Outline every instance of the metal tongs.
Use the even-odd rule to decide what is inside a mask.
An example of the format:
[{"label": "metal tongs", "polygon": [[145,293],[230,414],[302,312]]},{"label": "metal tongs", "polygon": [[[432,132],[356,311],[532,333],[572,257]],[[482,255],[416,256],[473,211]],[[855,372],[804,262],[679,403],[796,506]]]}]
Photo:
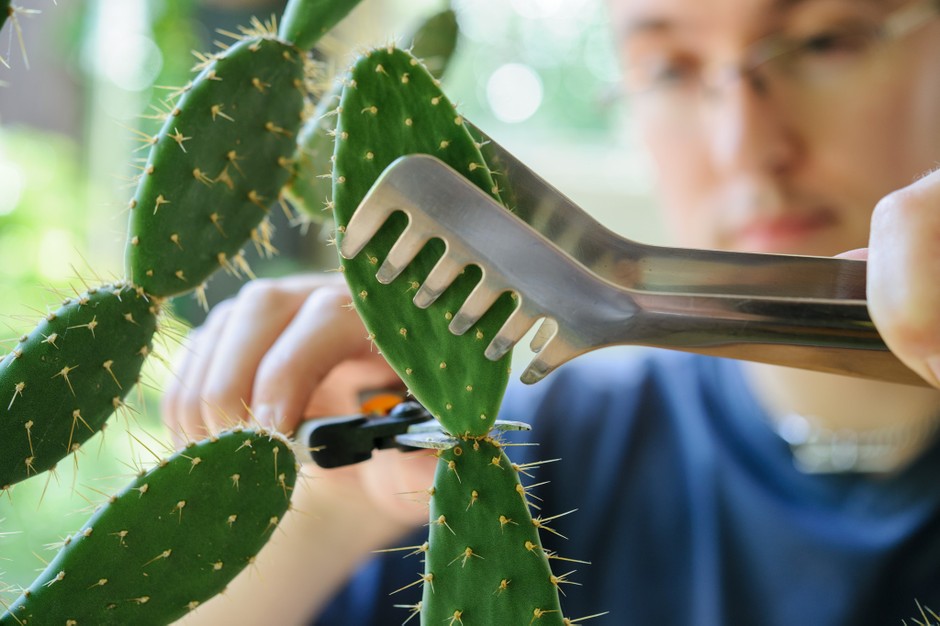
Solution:
[{"label": "metal tongs", "polygon": [[478,265],[483,276],[449,324],[451,332],[462,335],[476,323],[504,291],[516,292],[518,305],[485,350],[486,357],[495,360],[506,354],[539,320],[543,320],[530,346],[537,354],[521,376],[523,383],[536,383],[561,364],[593,349],[622,344],[646,345],[909,384],[927,385],[888,350],[869,317],[865,296],[865,261],[804,256],[744,253],[651,246],[625,239],[605,228],[483,133],[471,127],[480,136],[490,165],[504,176],[512,213],[438,159],[424,154],[400,157],[383,172],[346,226],[339,252],[348,259],[357,255],[393,212],[405,212],[410,221],[375,275],[381,283],[391,283],[432,237],[444,240],[446,250],[413,297],[416,306],[428,308],[467,265]]}]

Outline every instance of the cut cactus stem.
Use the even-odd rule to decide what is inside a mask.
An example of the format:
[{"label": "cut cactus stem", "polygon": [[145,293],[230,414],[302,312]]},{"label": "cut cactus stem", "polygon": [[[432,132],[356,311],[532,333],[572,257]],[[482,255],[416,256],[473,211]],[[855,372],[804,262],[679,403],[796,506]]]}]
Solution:
[{"label": "cut cactus stem", "polygon": [[60,308],[44,317],[31,333],[24,336],[0,364],[0,489],[55,467],[60,460],[79,449],[81,444],[103,428],[107,419],[122,403],[123,399],[136,384],[144,361],[150,352],[157,325],[158,306],[141,292],[123,283],[100,286],[65,301]]},{"label": "cut cactus stem", "polygon": [[285,438],[265,431],[235,429],[187,447],[140,476],[117,496],[111,497],[65,545],[45,570],[0,618],[0,626],[20,626],[24,624],[168,624],[220,592],[241,570],[250,565],[288,510],[297,471],[296,461]]},{"label": "cut cactus stem", "polygon": [[430,503],[429,541],[424,578],[422,624],[441,624],[459,613],[468,624],[537,624],[541,626],[562,626],[563,618],[559,601],[559,586],[565,579],[553,574],[539,537],[539,530],[548,525],[532,518],[529,510],[528,493],[519,480],[518,473],[496,440],[485,439],[466,439],[452,449],[441,452]]}]

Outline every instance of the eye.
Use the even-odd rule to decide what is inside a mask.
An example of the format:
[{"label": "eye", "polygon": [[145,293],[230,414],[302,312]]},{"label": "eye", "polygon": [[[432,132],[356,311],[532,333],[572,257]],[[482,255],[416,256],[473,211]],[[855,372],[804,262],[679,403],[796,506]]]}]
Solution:
[{"label": "eye", "polygon": [[681,55],[652,55],[639,59],[635,59],[631,65],[627,74],[630,90],[637,92],[643,92],[649,90],[679,88],[694,84],[698,80],[699,74],[698,64],[691,58]]},{"label": "eye", "polygon": [[871,27],[856,26],[825,30],[801,38],[797,47],[803,55],[824,57],[848,54],[855,54],[867,51],[876,38],[877,29]]}]

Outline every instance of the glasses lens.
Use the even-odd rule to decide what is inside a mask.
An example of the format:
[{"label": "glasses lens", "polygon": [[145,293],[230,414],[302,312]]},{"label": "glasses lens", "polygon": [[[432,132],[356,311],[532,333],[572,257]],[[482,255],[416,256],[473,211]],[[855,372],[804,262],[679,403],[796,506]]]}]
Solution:
[{"label": "glasses lens", "polygon": [[877,29],[870,27],[857,27],[826,30],[792,41],[786,41],[778,45],[781,52],[770,56],[755,69],[764,69],[772,78],[778,78],[806,88],[838,88],[844,80],[849,80],[868,66],[880,41]]}]

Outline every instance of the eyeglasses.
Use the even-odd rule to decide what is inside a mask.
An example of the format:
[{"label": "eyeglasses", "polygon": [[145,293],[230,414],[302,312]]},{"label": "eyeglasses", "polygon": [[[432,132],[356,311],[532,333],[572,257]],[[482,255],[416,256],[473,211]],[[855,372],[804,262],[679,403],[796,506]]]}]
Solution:
[{"label": "eyeglasses", "polygon": [[788,103],[812,101],[813,105],[826,105],[819,97],[843,97],[872,85],[872,79],[877,77],[883,54],[894,43],[906,37],[940,16],[940,0],[921,0],[909,3],[879,19],[865,18],[829,25],[799,36],[772,35],[756,42],[747,51],[742,62],[722,67],[712,67],[683,57],[648,60],[625,64],[624,79],[627,96],[639,104],[647,101],[661,114],[687,113],[715,99],[732,80],[742,76],[757,93],[786,99]]}]

